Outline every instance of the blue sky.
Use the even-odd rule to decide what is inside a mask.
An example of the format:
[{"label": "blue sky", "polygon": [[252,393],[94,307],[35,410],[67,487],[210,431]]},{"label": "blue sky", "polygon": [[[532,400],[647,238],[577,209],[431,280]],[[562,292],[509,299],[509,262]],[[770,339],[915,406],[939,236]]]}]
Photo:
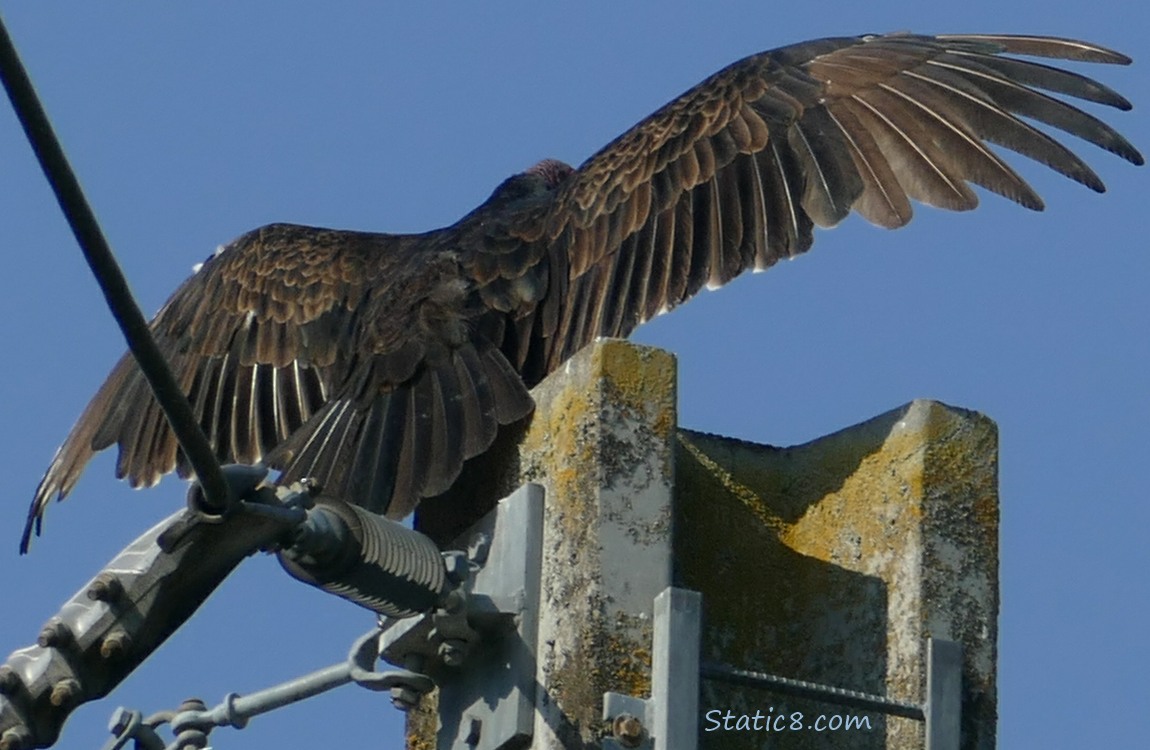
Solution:
[{"label": "blue sky", "polygon": [[[1018,2],[737,3],[711,1],[650,4],[423,3],[402,11],[371,3],[5,3],[4,16],[143,308],[154,312],[183,277],[218,244],[271,220],[386,231],[419,231],[450,223],[483,200],[501,179],[547,156],[576,164],[640,119],[712,72],[748,53],[818,36],[884,31],[1045,33],[1102,42],[1135,57],[1134,68],[1085,67],[1134,101],[1134,113],[1103,113],[1143,150],[1150,149],[1150,53],[1144,4],[1130,0],[1036,5]],[[635,338],[679,355],[681,425],[780,446],[803,442],[923,396],[982,411],[998,421],[1001,433],[1000,743],[1002,747],[1135,747],[1146,741],[1150,552],[1144,471],[1150,426],[1145,195],[1149,174],[1088,145],[1075,143],[1111,189],[1102,197],[1033,165],[1014,162],[1048,202],[1038,215],[990,195],[977,212],[961,216],[923,208],[903,231],[886,232],[854,219],[818,236],[810,255],[701,298],[643,328]],[[179,482],[137,493],[112,480],[112,454],[95,462],[67,504],[53,507],[31,557],[18,558],[16,546],[28,499],[57,445],[124,347],[7,106],[0,108],[0,244],[7,271],[0,276],[0,420],[6,438],[0,466],[8,484],[0,512],[0,653],[31,643],[44,620],[126,543],[184,502]],[[337,660],[372,617],[288,580],[271,559],[247,562],[190,623],[108,700],[81,709],[67,727],[61,747],[95,747],[116,704],[158,711],[194,694],[214,702],[230,691],[247,692]],[[398,714],[378,695],[346,687],[329,696],[215,735],[220,747],[322,746],[337,722],[346,747],[399,744]]]}]

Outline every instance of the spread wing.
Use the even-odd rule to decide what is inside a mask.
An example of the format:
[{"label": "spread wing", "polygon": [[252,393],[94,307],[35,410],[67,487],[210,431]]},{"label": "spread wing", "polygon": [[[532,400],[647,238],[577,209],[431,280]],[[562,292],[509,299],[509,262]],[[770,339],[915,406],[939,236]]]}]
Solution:
[{"label": "spread wing", "polygon": [[[813,226],[833,227],[853,210],[877,225],[894,229],[910,221],[912,200],[952,210],[969,210],[978,204],[971,182],[1037,211],[1042,199],[988,144],[1025,155],[1101,193],[1104,184],[1083,160],[1033,124],[1031,120],[1079,137],[1138,165],[1143,159],[1136,149],[1110,126],[1051,94],[1064,95],[1125,110],[1131,105],[1110,88],[1077,74],[1009,55],[1023,55],[1126,65],[1128,58],[1097,46],[1063,39],[1017,36],[937,36],[890,35],[817,40],[755,55],[726,68],[657,112],[588,160],[560,186],[548,211],[527,218],[509,231],[526,246],[547,246],[534,266],[472,258],[491,305],[507,305],[512,279],[548,284],[548,293],[508,331],[505,349],[533,384],[597,336],[624,336],[643,321],[686,300],[705,286],[720,286],[747,269],[761,270],[810,248]],[[531,257],[521,249],[505,251],[503,258]]]},{"label": "spread wing", "polygon": [[[280,225],[271,225],[242,236],[212,258],[177,290],[150,326],[221,462],[266,462],[285,471],[287,479],[311,476],[329,493],[375,510],[406,514],[421,495],[441,491],[458,473],[464,460],[488,447],[499,425],[526,415],[532,405],[517,374],[490,343],[470,333],[456,261],[438,254],[431,235],[405,237]],[[190,468],[133,357],[125,354],[90,403],[58,451],[36,491],[21,544],[24,551],[50,500],[67,496],[94,453],[116,444],[120,448],[116,472],[137,487],[151,485],[172,469],[187,477]]]},{"label": "spread wing", "polygon": [[[1140,165],[1142,156],[1115,130],[1052,93],[1128,110],[1129,103],[1107,87],[1081,76],[1010,54],[1121,64],[1129,59],[1109,50],[1074,41],[1037,37],[896,35],[818,40],[748,57],[708,79],[613,142],[555,185],[555,166],[511,179],[485,204],[449,230],[404,237],[274,225],[239,238],[181,287],[153,322],[154,333],[222,461],[264,461],[283,470],[285,479],[313,477],[332,495],[396,517],[407,514],[419,499],[447,490],[465,461],[490,446],[498,426],[527,415],[532,405],[526,390],[597,336],[625,336],[642,321],[750,268],[759,270],[810,248],[813,226],[834,226],[853,210],[880,226],[899,227],[911,219],[911,199],[953,210],[971,209],[978,203],[970,182],[1038,210],[1041,199],[987,144],[1019,152],[1099,192],[1104,185],[1083,161],[1028,120],[1072,134]],[[52,498],[66,495],[95,451],[119,445],[117,472],[139,487],[188,466],[132,359],[119,362],[58,452],[35,495],[22,547]]]}]

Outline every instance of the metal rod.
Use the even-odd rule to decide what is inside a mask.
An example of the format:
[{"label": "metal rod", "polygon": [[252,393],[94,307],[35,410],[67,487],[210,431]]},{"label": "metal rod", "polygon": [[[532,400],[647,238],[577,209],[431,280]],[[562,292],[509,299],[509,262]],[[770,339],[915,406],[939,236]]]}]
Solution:
[{"label": "metal rod", "polygon": [[225,510],[229,504],[228,488],[213,450],[153,338],[146,321],[135,302],[125,279],[73,172],[15,49],[2,18],[0,18],[0,76],[20,122],[74,234],[134,357],[148,381],[204,491],[206,500],[213,509]]},{"label": "metal rod", "polygon": [[244,696],[233,694],[228,696],[223,703],[204,714],[204,718],[219,726],[231,725],[242,729],[250,718],[315,696],[351,682],[351,665],[345,661],[275,686]]},{"label": "metal rod", "polygon": [[881,696],[763,673],[740,669],[717,663],[703,663],[701,673],[703,678],[791,695],[814,699],[819,701],[923,721],[926,715],[921,706],[894,701]]}]

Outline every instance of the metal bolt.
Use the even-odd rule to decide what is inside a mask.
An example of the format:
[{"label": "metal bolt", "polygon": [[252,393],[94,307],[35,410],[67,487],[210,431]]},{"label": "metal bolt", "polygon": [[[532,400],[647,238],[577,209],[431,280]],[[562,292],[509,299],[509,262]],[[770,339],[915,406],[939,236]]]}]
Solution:
[{"label": "metal bolt", "polygon": [[13,727],[4,731],[0,736],[0,750],[28,750],[33,747],[31,735],[27,729],[23,727]]},{"label": "metal bolt", "polygon": [[133,719],[133,712],[123,707],[118,707],[113,713],[110,719],[108,727],[110,733],[118,737],[122,735],[127,730],[131,724]]},{"label": "metal bolt", "polygon": [[124,593],[123,583],[113,574],[108,572],[101,572],[93,581],[86,593],[89,600],[113,603],[121,598]]},{"label": "metal bolt", "polygon": [[100,647],[100,655],[105,659],[114,659],[123,656],[132,644],[132,640],[128,633],[123,630],[116,630],[111,632],[103,638]]},{"label": "metal bolt", "polygon": [[60,649],[65,648],[74,642],[73,634],[70,628],[65,624],[58,620],[53,620],[44,626],[39,635],[37,641],[38,645],[42,648],[56,648]]},{"label": "metal bolt", "polygon": [[447,593],[442,602],[442,609],[446,612],[453,614],[457,614],[464,611],[469,597],[463,588],[457,588]]},{"label": "metal bolt", "polygon": [[628,748],[637,748],[643,740],[643,726],[641,721],[636,717],[626,712],[615,717],[612,723],[612,733],[622,746]]},{"label": "metal bolt", "polygon": [[67,678],[55,683],[50,693],[49,700],[52,705],[59,708],[69,708],[75,705],[79,701],[81,694],[81,686],[75,679]]},{"label": "metal bolt", "polygon": [[390,691],[391,701],[394,707],[402,711],[407,712],[417,707],[421,701],[422,695],[420,692],[406,685],[399,685],[391,688]]},{"label": "metal bolt", "polygon": [[14,669],[7,665],[0,666],[0,695],[11,695],[18,691],[22,684],[22,681]]},{"label": "metal bolt", "polygon": [[468,645],[465,641],[458,639],[448,639],[439,645],[438,650],[438,655],[446,666],[455,667],[462,665],[466,658],[468,650]]},{"label": "metal bolt", "polygon": [[454,583],[459,585],[466,581],[470,573],[470,562],[467,556],[463,553],[456,551],[452,551],[443,553],[443,560],[448,579]]}]

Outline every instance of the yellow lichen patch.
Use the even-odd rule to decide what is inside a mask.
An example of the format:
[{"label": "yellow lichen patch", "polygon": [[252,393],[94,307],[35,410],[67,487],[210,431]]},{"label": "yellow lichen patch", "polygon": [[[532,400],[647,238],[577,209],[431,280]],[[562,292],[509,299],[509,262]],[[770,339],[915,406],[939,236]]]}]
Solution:
[{"label": "yellow lichen patch", "polygon": [[[705,656],[792,676],[894,695],[912,695],[919,684],[918,659],[928,620],[936,626],[959,611],[954,631],[985,632],[994,625],[997,511],[994,424],[983,417],[930,402],[916,402],[867,422],[801,446],[777,448],[682,431],[676,461],[675,565],[678,582],[702,592],[706,606]],[[733,708],[747,696],[715,688]]]},{"label": "yellow lichen patch", "polygon": [[438,690],[433,690],[431,694],[425,695],[419,705],[407,713],[405,733],[406,737],[405,750],[433,750],[436,746],[436,735],[438,719]]},{"label": "yellow lichen patch", "polygon": [[785,534],[789,526],[763,499],[751,486],[735,478],[733,474],[703,451],[687,435],[681,435],[680,444],[710,475],[712,479],[718,482],[724,490],[740,500],[757,518],[762,525],[780,535]]}]

